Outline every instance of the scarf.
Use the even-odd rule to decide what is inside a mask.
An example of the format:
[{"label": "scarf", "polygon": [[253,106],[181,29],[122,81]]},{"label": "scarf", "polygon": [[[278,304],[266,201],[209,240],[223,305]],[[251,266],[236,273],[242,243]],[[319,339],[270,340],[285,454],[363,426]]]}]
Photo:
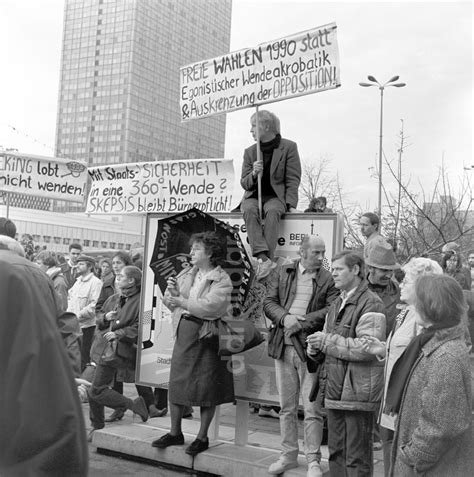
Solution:
[{"label": "scarf", "polygon": [[133,296],[140,292],[140,291],[139,287],[135,284],[134,284],[127,287],[121,288],[119,292],[120,294],[120,306],[122,307],[128,298]]},{"label": "scarf", "polygon": [[413,338],[394,366],[391,373],[388,384],[384,412],[387,414],[398,414],[399,412],[402,399],[409,375],[424,346],[434,335],[438,330],[448,328],[456,325],[450,319],[450,322],[441,324],[434,325],[428,328],[423,328],[420,334]]},{"label": "scarf", "polygon": [[269,141],[264,143],[265,142],[260,141],[260,148],[263,153],[266,154],[270,153],[270,155],[272,154],[274,149],[275,149],[280,146],[279,145],[281,140],[281,136],[280,134],[276,134],[276,135],[273,139]]},{"label": "scarf", "polygon": [[260,142],[260,148],[262,152],[263,165],[264,165],[262,176],[261,191],[263,197],[276,197],[276,194],[271,184],[271,179],[270,172],[273,154],[274,149],[278,148],[280,144],[281,138],[280,134],[277,134],[273,139],[269,141],[264,143]]}]

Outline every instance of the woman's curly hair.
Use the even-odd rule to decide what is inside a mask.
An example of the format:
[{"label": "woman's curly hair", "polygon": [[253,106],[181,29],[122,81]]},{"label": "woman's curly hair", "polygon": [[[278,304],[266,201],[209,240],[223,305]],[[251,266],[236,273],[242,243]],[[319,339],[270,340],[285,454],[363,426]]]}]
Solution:
[{"label": "woman's curly hair", "polygon": [[190,243],[191,247],[194,243],[203,243],[206,254],[210,256],[210,262],[213,267],[224,264],[227,251],[226,248],[225,239],[221,238],[214,232],[204,232],[198,233],[192,235],[190,239]]}]

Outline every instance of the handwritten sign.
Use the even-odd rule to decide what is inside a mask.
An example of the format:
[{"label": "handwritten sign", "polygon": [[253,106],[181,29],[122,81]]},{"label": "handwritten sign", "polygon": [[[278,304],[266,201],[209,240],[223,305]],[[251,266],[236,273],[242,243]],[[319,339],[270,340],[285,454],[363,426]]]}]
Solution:
[{"label": "handwritten sign", "polygon": [[251,48],[230,53],[226,55],[185,66],[180,69],[180,97],[181,121],[186,121],[303,95],[333,89],[340,86],[339,60],[335,22],[323,26]]},{"label": "handwritten sign", "polygon": [[164,161],[121,164],[89,168],[88,172],[92,182],[87,204],[86,213],[94,214],[123,213],[181,212],[194,207],[206,212],[226,212],[230,210],[234,179],[233,164],[231,160],[217,159],[192,159],[194,160]]},{"label": "handwritten sign", "polygon": [[85,188],[87,177],[87,168],[84,162],[9,152],[1,153],[0,154],[0,191],[40,196],[49,198],[82,203],[85,196]]}]

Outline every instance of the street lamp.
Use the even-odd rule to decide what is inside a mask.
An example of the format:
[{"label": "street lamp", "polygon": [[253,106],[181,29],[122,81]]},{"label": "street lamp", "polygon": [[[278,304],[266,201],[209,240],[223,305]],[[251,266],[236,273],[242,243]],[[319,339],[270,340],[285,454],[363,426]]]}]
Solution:
[{"label": "street lamp", "polygon": [[394,76],[384,84],[380,84],[378,80],[373,76],[370,75],[367,77],[370,82],[371,83],[361,82],[358,84],[363,87],[370,87],[374,86],[379,88],[380,92],[380,125],[379,148],[379,173],[378,196],[378,210],[380,221],[382,216],[382,148],[383,126],[383,95],[385,87],[393,86],[398,88],[406,86],[406,83],[397,82],[400,76]]}]

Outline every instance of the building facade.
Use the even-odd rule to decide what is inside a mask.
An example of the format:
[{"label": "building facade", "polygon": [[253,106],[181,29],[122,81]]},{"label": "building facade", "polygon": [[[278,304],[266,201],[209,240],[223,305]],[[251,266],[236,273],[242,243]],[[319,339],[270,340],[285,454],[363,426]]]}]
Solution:
[{"label": "building facade", "polygon": [[179,104],[179,67],[229,52],[232,0],[66,0],[65,6],[56,138],[56,156],[86,161],[91,165],[177,159],[224,157],[226,115],[184,123],[180,123]]}]

